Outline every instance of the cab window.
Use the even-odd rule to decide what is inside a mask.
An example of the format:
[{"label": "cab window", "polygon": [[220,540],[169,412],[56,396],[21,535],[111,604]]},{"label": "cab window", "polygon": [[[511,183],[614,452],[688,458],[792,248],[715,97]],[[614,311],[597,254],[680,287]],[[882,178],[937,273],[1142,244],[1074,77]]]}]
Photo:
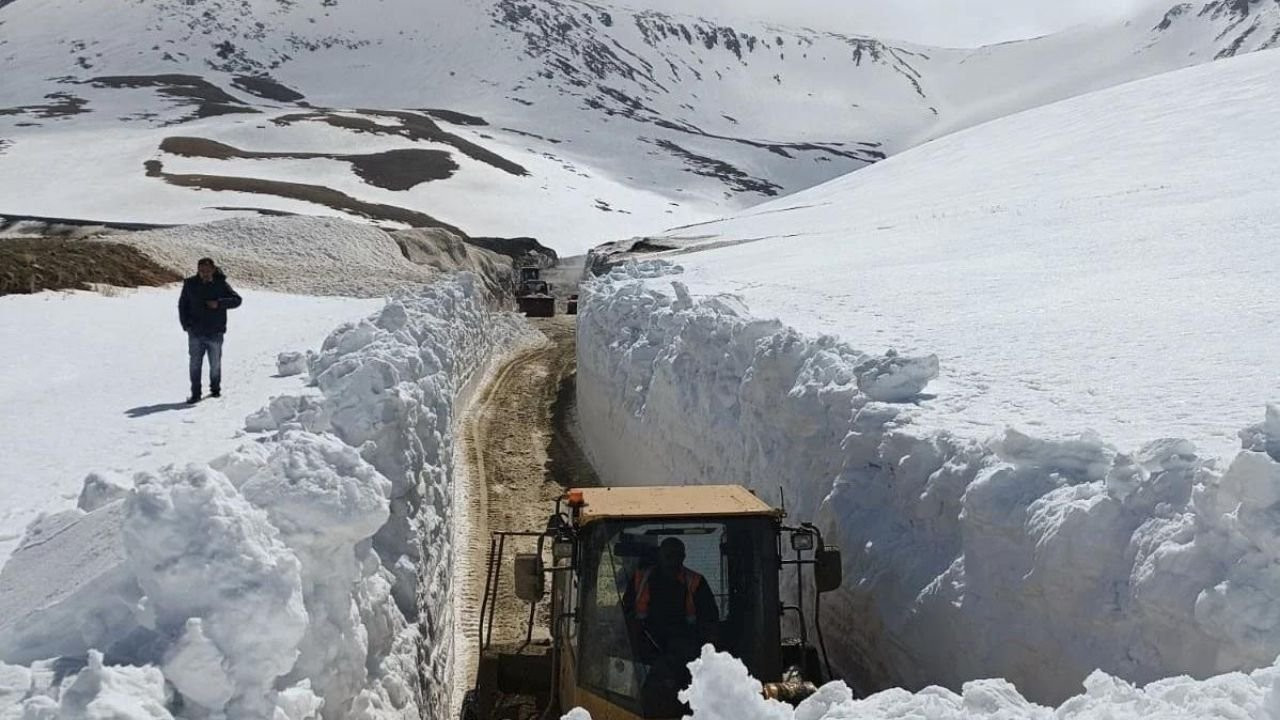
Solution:
[{"label": "cab window", "polygon": [[[687,665],[707,642],[747,660],[757,654],[754,644],[764,642],[777,637],[776,556],[772,527],[767,519],[749,518],[740,520],[657,523],[608,522],[593,527],[585,544],[581,567],[579,681],[585,688],[642,717],[680,717],[684,712],[675,695],[688,684]],[[765,605],[771,591],[774,601]]]}]

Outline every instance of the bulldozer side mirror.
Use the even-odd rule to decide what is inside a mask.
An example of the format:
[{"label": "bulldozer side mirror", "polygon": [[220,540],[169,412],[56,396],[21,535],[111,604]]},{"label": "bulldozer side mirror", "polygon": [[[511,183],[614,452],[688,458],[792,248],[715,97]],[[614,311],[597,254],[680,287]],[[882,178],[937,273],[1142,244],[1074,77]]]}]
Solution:
[{"label": "bulldozer side mirror", "polygon": [[516,554],[514,561],[514,583],[516,596],[521,600],[528,603],[537,603],[543,598],[545,591],[545,582],[541,557],[536,554]]},{"label": "bulldozer side mirror", "polygon": [[816,551],[814,558],[814,568],[816,589],[820,593],[826,593],[837,589],[842,585],[843,575],[841,554],[838,548],[825,547]]},{"label": "bulldozer side mirror", "polygon": [[552,545],[553,558],[558,561],[563,560],[572,560],[574,548],[573,542],[569,540],[557,540]]}]

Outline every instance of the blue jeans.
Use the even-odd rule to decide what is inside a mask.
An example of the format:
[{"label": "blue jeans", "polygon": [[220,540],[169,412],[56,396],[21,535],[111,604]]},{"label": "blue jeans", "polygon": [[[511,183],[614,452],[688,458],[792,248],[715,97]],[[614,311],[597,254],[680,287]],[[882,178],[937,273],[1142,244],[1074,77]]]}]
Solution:
[{"label": "blue jeans", "polygon": [[199,336],[193,333],[188,333],[190,383],[193,395],[200,393],[203,361],[204,355],[208,355],[210,371],[210,387],[212,391],[220,390],[223,334],[219,334],[207,336]]}]

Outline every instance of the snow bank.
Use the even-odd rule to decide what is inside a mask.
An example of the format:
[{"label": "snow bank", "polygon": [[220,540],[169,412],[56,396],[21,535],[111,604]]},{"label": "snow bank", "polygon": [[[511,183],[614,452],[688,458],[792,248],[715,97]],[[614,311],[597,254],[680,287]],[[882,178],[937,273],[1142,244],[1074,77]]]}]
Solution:
[{"label": "snow bank", "polygon": [[1244,448],[1228,464],[1205,458],[1186,440],[1158,439],[1139,448],[1116,448],[1094,435],[1047,441],[1013,429],[981,441],[916,422],[933,400],[924,383],[938,371],[935,357],[867,356],[830,337],[808,337],[775,321],[755,320],[735,297],[694,298],[680,282],[667,282],[681,269],[661,262],[630,264],[587,286],[579,325],[578,399],[582,433],[604,481],[621,484],[739,482],[776,501],[781,485],[793,517],[818,518],[845,554],[844,587],[823,600],[827,638],[839,637],[831,657],[847,677],[866,687],[942,685],[956,690],[974,678],[1005,677],[1034,701],[1059,703],[1074,694],[1095,668],[1140,684],[1183,673],[1199,678],[1272,665],[1280,651],[1280,534],[1274,517],[1280,502],[1280,407],[1268,407],[1266,421],[1241,432]]},{"label": "snow bank", "polygon": [[[111,475],[89,477],[80,510],[42,518],[0,573],[0,662],[29,667],[0,666],[0,717],[88,717],[153,718],[210,714],[250,718],[412,718],[443,714],[451,688],[452,431],[455,395],[495,352],[531,332],[516,316],[493,311],[479,278],[467,272],[413,291],[399,291],[376,316],[338,328],[306,362],[322,397],[278,398],[247,422],[272,432],[208,463],[138,474],[122,498]],[[49,657],[63,664],[87,657],[89,668],[50,679],[40,670]]]},{"label": "snow bank", "polygon": [[1258,129],[1280,125],[1280,52],[1269,51],[1203,65],[1031,110],[935,140],[850,175],[715,222],[670,231],[634,244],[648,254],[663,246],[685,268],[684,281],[696,294],[732,293],[757,310],[807,334],[832,334],[866,350],[940,355],[941,375],[931,387],[938,396],[916,420],[981,440],[1010,424],[1061,433],[1097,432],[1113,443],[1135,448],[1158,436],[1191,439],[1201,456],[1232,457],[1240,449],[1235,430],[1256,421],[1262,403],[1280,392],[1274,359],[1280,347],[1280,326],[1271,310],[1280,304],[1273,259],[1280,221],[1276,189],[1258,180],[1280,162],[1280,148]]},{"label": "snow bank", "polygon": [[[1014,687],[1004,680],[982,680],[966,683],[959,693],[933,686],[915,694],[895,688],[858,701],[844,682],[829,683],[796,708],[761,696],[761,684],[749,675],[740,661],[706,647],[700,658],[690,663],[694,680],[680,697],[692,707],[692,720],[888,720],[907,718],[917,720],[1132,720],[1158,718],[1165,720],[1198,720],[1227,719],[1275,720],[1280,717],[1280,696],[1275,687],[1280,677],[1280,665],[1267,667],[1251,674],[1231,673],[1200,682],[1184,677],[1170,678],[1139,688],[1101,672],[1092,673],[1085,683],[1085,691],[1054,709],[1037,705],[1023,698]],[[590,714],[576,707],[563,720],[590,720]]]},{"label": "snow bank", "polygon": [[185,275],[193,274],[197,260],[209,255],[225,270],[233,283],[293,293],[377,297],[405,284],[427,282],[435,274],[431,269],[409,262],[392,236],[373,226],[327,217],[292,216],[238,218],[129,234],[113,235],[110,239],[137,247],[160,264]]},{"label": "snow bank", "polygon": [[235,284],[295,293],[377,298],[404,285],[428,282],[442,272],[476,272],[492,294],[507,291],[511,281],[510,261],[500,255],[466,244],[457,236],[444,231],[401,231],[394,236],[374,226],[330,217],[292,216],[237,218],[136,233],[111,235],[111,240],[135,246],[163,266],[185,275],[194,273],[196,262],[207,255],[214,258]]}]

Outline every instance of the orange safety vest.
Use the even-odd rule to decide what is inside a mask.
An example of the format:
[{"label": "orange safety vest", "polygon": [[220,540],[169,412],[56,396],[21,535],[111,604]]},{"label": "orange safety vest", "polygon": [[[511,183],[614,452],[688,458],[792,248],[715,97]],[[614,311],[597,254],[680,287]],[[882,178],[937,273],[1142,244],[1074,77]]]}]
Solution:
[{"label": "orange safety vest", "polygon": [[[685,609],[686,621],[690,624],[695,624],[697,620],[697,613],[695,601],[695,594],[704,580],[701,574],[683,567],[676,575],[676,579],[685,586]],[[647,618],[650,610],[651,596],[649,580],[654,568],[643,570],[637,570],[634,575],[633,580],[636,589],[635,608],[636,616],[642,620]]]}]

